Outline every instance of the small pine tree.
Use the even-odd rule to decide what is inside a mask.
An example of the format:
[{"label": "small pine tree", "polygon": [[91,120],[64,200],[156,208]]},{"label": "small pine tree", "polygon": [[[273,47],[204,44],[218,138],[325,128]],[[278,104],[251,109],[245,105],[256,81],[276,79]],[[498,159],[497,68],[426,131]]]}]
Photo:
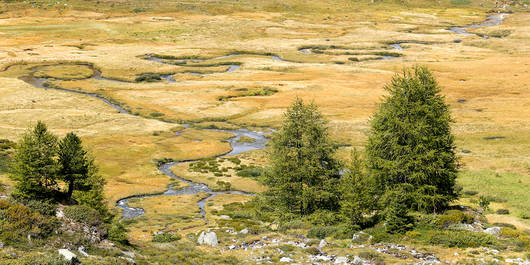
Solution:
[{"label": "small pine tree", "polygon": [[386,225],[385,227],[387,232],[392,233],[402,233],[408,230],[412,227],[412,218],[408,214],[409,210],[408,206],[411,195],[410,191],[412,186],[405,184],[403,184],[392,190],[386,192],[383,199],[384,206],[384,216]]},{"label": "small pine tree", "polygon": [[33,129],[26,132],[23,136],[22,140],[18,143],[16,147],[12,165],[10,169],[10,178],[16,182],[15,189],[12,195],[16,197],[34,199],[46,199],[56,186],[56,175],[58,168],[56,161],[57,151],[57,137],[49,132],[45,124],[39,121]]},{"label": "small pine tree", "polygon": [[444,97],[439,94],[440,89],[433,75],[427,68],[418,66],[411,69],[405,69],[403,74],[394,76],[390,85],[384,88],[390,93],[384,100],[371,122],[371,130],[366,150],[367,154],[367,166],[381,192],[392,189],[395,185],[406,183],[411,184],[415,187],[418,199],[412,201],[411,206],[428,211],[434,211],[438,208],[444,207],[458,196],[455,190],[455,182],[458,166],[458,162],[455,152],[454,138],[451,132],[450,124],[452,123],[448,106],[444,101]]},{"label": "small pine tree", "polygon": [[339,179],[340,164],[333,156],[337,147],[330,139],[326,125],[326,121],[313,103],[305,105],[301,99],[297,98],[287,111],[281,129],[272,137],[272,151],[270,155],[271,165],[265,173],[265,182],[271,187],[266,194],[272,201],[273,205],[279,207],[284,211],[298,215],[308,215],[317,210],[338,210],[339,193],[337,187]]},{"label": "small pine tree", "polygon": [[377,195],[373,188],[374,186],[373,182],[363,170],[363,166],[358,151],[354,150],[351,155],[351,161],[340,181],[340,191],[342,195],[340,202],[340,213],[350,227],[355,228],[359,228],[367,224],[377,208]]}]

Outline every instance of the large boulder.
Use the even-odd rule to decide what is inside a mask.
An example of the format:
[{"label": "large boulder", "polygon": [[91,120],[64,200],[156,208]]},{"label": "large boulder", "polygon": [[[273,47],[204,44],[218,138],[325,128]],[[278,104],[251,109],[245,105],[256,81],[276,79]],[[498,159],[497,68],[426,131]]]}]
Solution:
[{"label": "large boulder", "polygon": [[498,236],[502,228],[503,227],[491,227],[486,229],[482,232],[496,236]]},{"label": "large boulder", "polygon": [[61,256],[62,255],[65,260],[70,261],[77,261],[77,256],[73,253],[67,249],[59,249],[58,252]]},{"label": "large boulder", "polygon": [[218,245],[218,241],[217,236],[215,232],[201,232],[201,233],[198,239],[198,244],[203,245],[213,246],[217,246]]}]

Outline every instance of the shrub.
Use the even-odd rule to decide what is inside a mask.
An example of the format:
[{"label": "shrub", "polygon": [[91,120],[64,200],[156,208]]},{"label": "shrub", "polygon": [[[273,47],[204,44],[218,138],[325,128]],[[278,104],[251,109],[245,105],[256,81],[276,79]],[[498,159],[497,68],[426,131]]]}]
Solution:
[{"label": "shrub", "polygon": [[150,73],[142,73],[137,76],[135,80],[137,82],[156,82],[161,80],[160,74]]},{"label": "shrub", "polygon": [[125,245],[129,244],[126,233],[127,231],[125,227],[118,221],[114,221],[116,222],[113,222],[108,232],[108,236],[111,241],[117,242]]},{"label": "shrub", "polygon": [[443,215],[438,216],[436,223],[437,227],[439,228],[443,228],[448,226],[452,224],[464,223],[468,224],[473,222],[474,218],[474,217],[468,214],[458,210],[449,210]]},{"label": "shrub", "polygon": [[518,237],[521,234],[516,230],[511,228],[505,227],[503,227],[500,232],[499,235],[499,236],[503,237],[514,238]]},{"label": "shrub", "polygon": [[166,115],[163,113],[158,112],[154,112],[149,114],[151,115],[149,116],[156,118],[156,117],[160,117]]},{"label": "shrub", "polygon": [[252,178],[256,178],[262,175],[263,169],[259,167],[251,167],[249,168],[245,168],[237,172],[236,175],[241,177]]},{"label": "shrub", "polygon": [[57,205],[51,202],[46,201],[34,200],[25,199],[19,198],[21,199],[17,199],[18,202],[24,205],[34,211],[36,211],[43,215],[54,216],[55,216],[55,214],[57,209]]},{"label": "shrub", "polygon": [[309,247],[303,250],[311,255],[319,255],[321,253],[319,249],[315,247]]},{"label": "shrub", "polygon": [[93,226],[98,226],[103,224],[102,218],[97,211],[85,205],[76,205],[65,207],[63,211],[65,216],[66,217],[73,220],[77,222],[84,223]]},{"label": "shrub", "polygon": [[515,229],[516,229],[515,225],[507,223],[501,223],[497,222],[492,224],[493,226],[504,227]]},{"label": "shrub", "polygon": [[155,235],[152,240],[152,242],[162,243],[166,243],[180,240],[182,238],[179,234],[169,233],[162,233]]},{"label": "shrub", "polygon": [[463,194],[469,196],[473,196],[478,194],[478,192],[473,190],[467,190],[463,192]]},{"label": "shrub", "polygon": [[332,235],[333,234],[338,231],[337,227],[333,226],[317,226],[312,228],[308,231],[307,236],[309,238],[317,238],[322,239]]},{"label": "shrub", "polygon": [[479,199],[478,203],[481,208],[485,211],[489,209],[490,200],[491,199],[485,196],[481,195],[479,198]]},{"label": "shrub", "polygon": [[501,38],[509,36],[512,32],[511,30],[494,30],[496,31],[489,32],[488,35],[495,38]]},{"label": "shrub", "polygon": [[430,231],[429,236],[428,243],[436,245],[442,245],[446,247],[457,247],[461,248],[476,247],[480,247],[491,246],[497,244],[497,240],[494,236],[487,234],[478,232],[464,231]]},{"label": "shrub", "polygon": [[506,215],[510,213],[508,209],[499,209],[495,212],[498,214],[502,215]]}]

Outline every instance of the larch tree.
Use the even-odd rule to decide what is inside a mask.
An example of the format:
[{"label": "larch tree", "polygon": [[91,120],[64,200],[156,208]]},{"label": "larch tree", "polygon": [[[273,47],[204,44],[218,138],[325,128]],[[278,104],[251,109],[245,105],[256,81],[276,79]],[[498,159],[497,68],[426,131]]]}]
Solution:
[{"label": "larch tree", "polygon": [[366,149],[367,157],[367,167],[374,178],[378,189],[383,192],[392,190],[400,184],[411,184],[414,188],[415,197],[409,206],[422,210],[434,212],[456,198],[455,183],[459,164],[455,152],[454,137],[451,132],[452,119],[444,97],[440,93],[440,89],[434,75],[425,67],[417,66],[410,69],[405,69],[402,74],[395,75],[390,83],[385,88],[389,95],[385,97],[377,112],[371,121],[371,129]]},{"label": "larch tree", "polygon": [[337,147],[330,139],[327,126],[327,122],[314,104],[306,104],[298,97],[285,113],[284,119],[281,129],[272,137],[272,151],[270,155],[271,166],[266,170],[265,179],[270,188],[266,195],[273,200],[274,205],[279,207],[283,210],[301,216],[310,214],[317,210],[337,210],[339,206],[339,192],[337,187],[340,176],[340,163],[333,157]]}]

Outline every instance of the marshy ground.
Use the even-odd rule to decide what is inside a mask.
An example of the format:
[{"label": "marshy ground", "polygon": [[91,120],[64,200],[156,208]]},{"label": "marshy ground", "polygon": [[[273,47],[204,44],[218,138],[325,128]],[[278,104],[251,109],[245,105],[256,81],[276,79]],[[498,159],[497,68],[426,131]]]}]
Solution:
[{"label": "marshy ground", "polygon": [[[229,160],[212,158],[231,151],[229,132],[212,130],[245,128],[261,131],[279,126],[283,112],[295,97],[315,101],[327,118],[334,138],[342,145],[341,154],[348,154],[350,149],[363,147],[370,117],[384,93],[383,86],[403,67],[418,64],[427,65],[435,74],[449,103],[456,123],[453,128],[463,165],[459,181],[464,190],[498,198],[492,205],[492,214],[487,215],[491,222],[509,222],[521,229],[530,229],[530,209],[528,192],[530,184],[530,14],[524,6],[500,10],[487,1],[484,8],[476,1],[463,5],[444,3],[429,5],[426,0],[407,6],[387,2],[321,1],[308,5],[306,1],[289,0],[281,2],[253,1],[229,1],[179,2],[151,1],[147,4],[128,1],[108,1],[88,7],[81,1],[73,1],[66,6],[44,1],[36,4],[12,3],[0,9],[0,138],[16,140],[31,123],[42,120],[58,135],[73,131],[81,135],[91,150],[107,182],[106,195],[113,208],[119,199],[140,194],[163,193],[169,184],[186,185],[160,172],[155,161],[166,158],[178,161],[208,158],[216,165],[211,167],[184,163],[173,167],[172,171],[183,178],[206,184],[212,188],[228,183],[237,190],[258,192],[264,189],[254,178],[237,176],[241,165],[264,165],[265,157],[263,149],[238,155],[239,164]],[[161,230],[178,231],[183,235],[225,224],[215,213],[222,212],[223,205],[248,200],[249,196],[234,194],[219,195],[206,202],[206,219],[202,219],[197,202],[204,198],[204,193],[134,199],[131,206],[145,208],[145,214],[130,222],[130,239],[135,244],[147,244],[154,233]],[[466,29],[470,34],[458,34],[447,29],[484,22],[491,11],[514,11],[504,16],[501,24]],[[48,87],[96,94],[125,109],[129,114],[122,113],[97,98],[61,90],[40,88],[26,82],[29,77],[40,79]],[[464,196],[459,203],[472,205],[477,195]],[[440,250],[439,257],[453,259],[451,250]],[[494,210],[509,209],[510,215],[496,215]],[[239,249],[236,255],[244,256],[249,254]],[[2,183],[9,183],[6,176],[1,176]]]}]

